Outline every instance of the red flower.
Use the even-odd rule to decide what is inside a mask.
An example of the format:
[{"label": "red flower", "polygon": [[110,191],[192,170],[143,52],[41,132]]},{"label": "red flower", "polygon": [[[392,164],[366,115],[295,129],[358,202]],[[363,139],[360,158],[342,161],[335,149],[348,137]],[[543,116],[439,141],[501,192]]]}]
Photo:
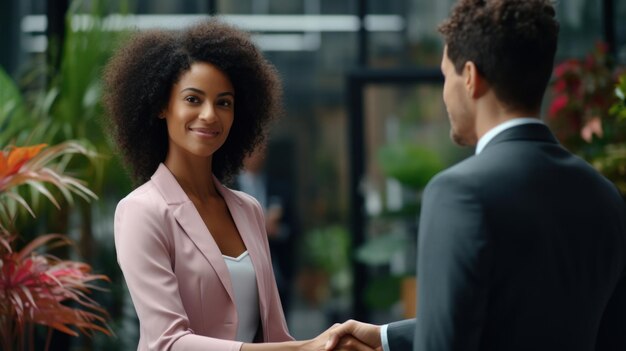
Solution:
[{"label": "red flower", "polygon": [[552,118],[556,118],[561,111],[566,107],[569,102],[569,99],[567,95],[558,95],[552,102],[549,109],[549,116]]},{"label": "red flower", "polygon": [[580,64],[578,60],[573,59],[569,59],[557,65],[554,70],[554,74],[556,78],[560,78],[564,76],[566,74],[572,72],[570,71],[575,71]]},{"label": "red flower", "polygon": [[567,88],[568,86],[565,80],[560,79],[554,83],[554,90],[556,93],[560,93],[564,92]]}]

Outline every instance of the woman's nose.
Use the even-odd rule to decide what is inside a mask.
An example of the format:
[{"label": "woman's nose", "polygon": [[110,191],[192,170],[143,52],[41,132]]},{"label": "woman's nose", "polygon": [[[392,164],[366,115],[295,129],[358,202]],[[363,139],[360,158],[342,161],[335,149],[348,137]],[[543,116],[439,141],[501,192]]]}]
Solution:
[{"label": "woman's nose", "polygon": [[202,109],[200,112],[199,117],[200,119],[209,121],[215,118],[215,111],[212,105],[208,103],[203,105]]}]

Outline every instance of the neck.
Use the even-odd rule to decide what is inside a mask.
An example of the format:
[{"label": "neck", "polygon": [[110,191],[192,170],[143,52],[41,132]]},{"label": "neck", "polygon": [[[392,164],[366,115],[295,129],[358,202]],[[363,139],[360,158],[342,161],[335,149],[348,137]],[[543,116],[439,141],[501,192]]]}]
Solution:
[{"label": "neck", "polygon": [[212,177],[212,157],[177,157],[168,152],[168,154],[164,163],[172,173],[187,195],[191,198],[196,198],[203,201],[209,198],[219,196]]},{"label": "neck", "polygon": [[502,123],[512,119],[524,117],[539,117],[539,111],[525,111],[512,109],[500,102],[491,91],[490,94],[494,96],[489,96],[476,102],[476,135],[478,141],[486,133],[493,128]]}]

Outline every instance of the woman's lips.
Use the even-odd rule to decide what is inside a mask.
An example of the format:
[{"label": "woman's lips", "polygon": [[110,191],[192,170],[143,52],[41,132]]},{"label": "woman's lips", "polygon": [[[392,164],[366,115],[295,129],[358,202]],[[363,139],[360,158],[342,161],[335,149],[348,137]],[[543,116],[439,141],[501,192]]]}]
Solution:
[{"label": "woman's lips", "polygon": [[220,131],[215,129],[205,128],[189,128],[191,132],[202,137],[209,138],[218,136],[220,133]]}]

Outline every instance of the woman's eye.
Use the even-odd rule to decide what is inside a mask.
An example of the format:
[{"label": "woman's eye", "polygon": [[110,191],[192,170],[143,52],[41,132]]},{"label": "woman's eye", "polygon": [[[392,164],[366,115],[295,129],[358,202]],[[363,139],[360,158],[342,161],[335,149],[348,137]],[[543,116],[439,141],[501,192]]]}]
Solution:
[{"label": "woman's eye", "polygon": [[190,103],[195,103],[199,102],[199,99],[197,97],[193,96],[187,96],[186,98],[185,96],[185,101],[189,102]]},{"label": "woman's eye", "polygon": [[233,101],[229,100],[222,100],[218,102],[219,105],[225,107],[232,107],[233,105]]}]

